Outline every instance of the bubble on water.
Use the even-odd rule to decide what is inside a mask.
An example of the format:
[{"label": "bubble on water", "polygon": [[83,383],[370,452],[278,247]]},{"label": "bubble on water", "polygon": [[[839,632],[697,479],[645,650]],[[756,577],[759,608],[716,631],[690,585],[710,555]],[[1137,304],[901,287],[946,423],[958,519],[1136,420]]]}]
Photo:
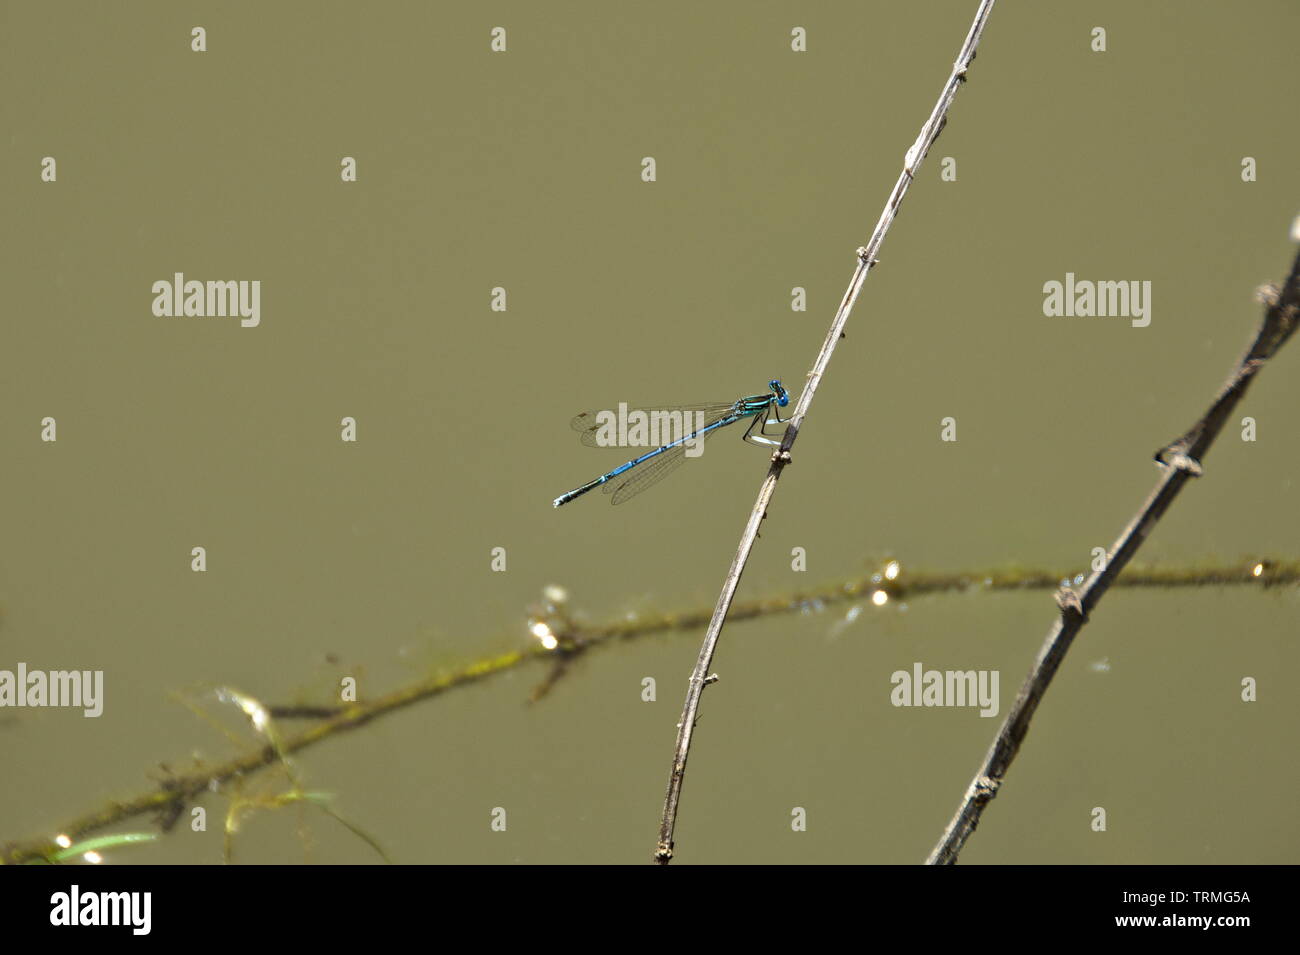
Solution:
[{"label": "bubble on water", "polygon": [[532,634],[542,645],[545,650],[554,650],[558,645],[558,639],[553,632],[548,624],[543,621],[537,621],[531,626],[530,630]]}]

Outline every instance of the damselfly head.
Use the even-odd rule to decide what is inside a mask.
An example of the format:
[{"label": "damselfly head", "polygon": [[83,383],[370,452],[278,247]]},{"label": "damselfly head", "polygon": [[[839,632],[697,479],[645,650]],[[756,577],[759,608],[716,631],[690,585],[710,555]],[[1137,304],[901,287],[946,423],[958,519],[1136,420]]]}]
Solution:
[{"label": "damselfly head", "polygon": [[788,405],[788,394],[782,385],[779,379],[774,379],[769,381],[769,387],[776,396],[778,405],[784,407]]}]

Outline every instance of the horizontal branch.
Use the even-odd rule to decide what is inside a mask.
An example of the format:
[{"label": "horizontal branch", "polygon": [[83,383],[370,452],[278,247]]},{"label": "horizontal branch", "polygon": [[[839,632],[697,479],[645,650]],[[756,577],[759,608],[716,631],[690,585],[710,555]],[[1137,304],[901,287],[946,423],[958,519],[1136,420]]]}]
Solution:
[{"label": "horizontal branch", "polygon": [[[537,644],[521,650],[477,660],[450,672],[422,679],[383,696],[344,707],[295,703],[268,708],[274,720],[317,719],[322,721],[281,740],[282,751],[289,755],[410,705],[438,697],[449,690],[491,678],[534,660],[553,664],[554,670],[540,688],[549,688],[558,672],[576,654],[613,642],[668,632],[695,632],[709,621],[711,607],[645,614],[596,624],[577,623],[568,613],[557,613],[549,619],[558,639],[554,651]],[[730,616],[734,621],[881,601],[875,594],[883,592],[885,605],[922,596],[979,592],[1041,591],[1056,588],[1070,575],[1043,569],[1009,567],[938,573],[904,570],[892,560],[875,572],[828,582],[816,587],[735,603]],[[154,789],[126,800],[115,801],[66,823],[54,832],[73,840],[143,815],[156,814],[160,820],[174,820],[187,803],[231,780],[259,772],[281,761],[273,746],[267,746],[212,767],[173,776]],[[1300,559],[1252,559],[1229,565],[1210,564],[1176,567],[1128,568],[1115,586],[1167,588],[1256,585],[1264,588],[1300,584]],[[45,858],[62,849],[49,835],[7,844],[0,853],[0,861],[12,863]]]}]

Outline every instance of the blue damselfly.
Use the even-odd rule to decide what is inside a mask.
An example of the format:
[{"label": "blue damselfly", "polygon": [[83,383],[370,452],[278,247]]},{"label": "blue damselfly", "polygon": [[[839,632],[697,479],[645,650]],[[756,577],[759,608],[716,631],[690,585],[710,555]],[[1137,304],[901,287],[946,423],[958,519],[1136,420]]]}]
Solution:
[{"label": "blue damselfly", "polygon": [[[778,379],[769,381],[769,393],[744,397],[728,403],[710,403],[628,411],[624,405],[620,407],[620,417],[635,414],[663,417],[665,421],[675,415],[675,423],[692,422],[679,425],[680,436],[663,444],[599,477],[556,498],[552,506],[559,507],[602,485],[604,493],[611,494],[613,504],[622,503],[659,481],[685,460],[691,448],[702,448],[703,441],[724,427],[746,419],[750,420],[741,440],[777,447],[781,442],[766,433],[767,424],[784,424],[778,408],[788,406],[789,396]],[[615,426],[612,412],[585,412],[574,417],[571,422],[572,429],[579,432],[584,445],[595,447],[613,443],[607,440]],[[620,423],[618,434],[624,436],[627,429]],[[634,447],[636,441],[626,441]]]}]

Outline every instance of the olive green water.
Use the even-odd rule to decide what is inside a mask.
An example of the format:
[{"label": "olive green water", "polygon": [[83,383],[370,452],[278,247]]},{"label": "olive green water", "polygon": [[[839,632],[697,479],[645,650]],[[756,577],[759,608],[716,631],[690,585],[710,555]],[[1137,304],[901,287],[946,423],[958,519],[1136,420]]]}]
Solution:
[{"label": "olive green water", "polygon": [[[0,668],[103,669],[107,700],[98,720],[69,709],[0,710],[0,843],[38,836],[174,771],[214,764],[260,744],[245,726],[232,741],[171,697],[189,687],[229,685],[266,702],[325,701],[341,675],[357,675],[362,697],[528,642],[526,607],[556,583],[591,620],[712,604],[767,462],[730,434],[660,487],[618,508],[596,493],[555,511],[550,500],[629,456],[582,448],[566,421],[583,408],[733,399],[778,376],[797,392],[908,149],[941,88],[977,4],[694,4],[271,4],[4,4],[0,23],[6,295],[0,363]],[[1294,3],[999,4],[943,135],[920,172],[816,399],[741,587],[741,598],[810,586],[894,555],[904,567],[959,570],[1006,563],[1079,570],[1122,529],[1158,476],[1150,454],[1199,416],[1256,327],[1255,286],[1286,274],[1300,135],[1292,118]],[[920,862],[947,822],[1055,615],[1050,595],[955,595],[739,623],[725,630],[691,759],[677,834],[679,862]],[[1297,590],[1111,593],[1068,657],[1003,788],[962,859],[970,863],[1294,862],[1297,850]],[[618,644],[585,657],[540,705],[524,702],[545,671],[533,664],[388,717],[299,754],[301,778],[406,862],[648,862],[681,703],[699,632]],[[1292,344],[1263,374],[1194,481],[1147,543],[1141,557],[1168,564],[1300,554],[1300,345]],[[329,818],[293,810],[252,815],[235,841],[237,862],[374,862],[372,850]],[[889,676],[920,661],[926,668],[1000,671],[999,719],[958,708],[894,708]],[[261,320],[154,317],[151,284],[173,277],[261,281]],[[1152,319],[1044,317],[1043,284],[1078,278],[1152,282]],[[158,846],[113,854],[113,861],[220,862],[225,795],[210,795],[206,832],[182,824]],[[246,795],[283,792],[282,776],[250,778]],[[506,27],[508,52],[489,52],[493,26]],[[190,52],[192,27],[206,27],[208,52]],[[790,52],[793,27],[807,28],[808,52]],[[1089,51],[1094,26],[1107,28],[1107,53]],[[1241,181],[1242,157],[1258,160],[1258,182]],[[342,418],[356,418],[358,441],[339,440]],[[57,159],[57,182],[40,181],[44,156]],[[340,160],[351,156],[359,181],[340,182]],[[1256,419],[1257,441],[1241,440],[1240,417]],[[207,571],[191,571],[191,548],[206,548]],[[1240,701],[1245,678],[1258,680],[1258,702]],[[790,310],[793,287],[807,289],[807,311]],[[45,417],[57,419],[57,442],[39,440]]]}]

